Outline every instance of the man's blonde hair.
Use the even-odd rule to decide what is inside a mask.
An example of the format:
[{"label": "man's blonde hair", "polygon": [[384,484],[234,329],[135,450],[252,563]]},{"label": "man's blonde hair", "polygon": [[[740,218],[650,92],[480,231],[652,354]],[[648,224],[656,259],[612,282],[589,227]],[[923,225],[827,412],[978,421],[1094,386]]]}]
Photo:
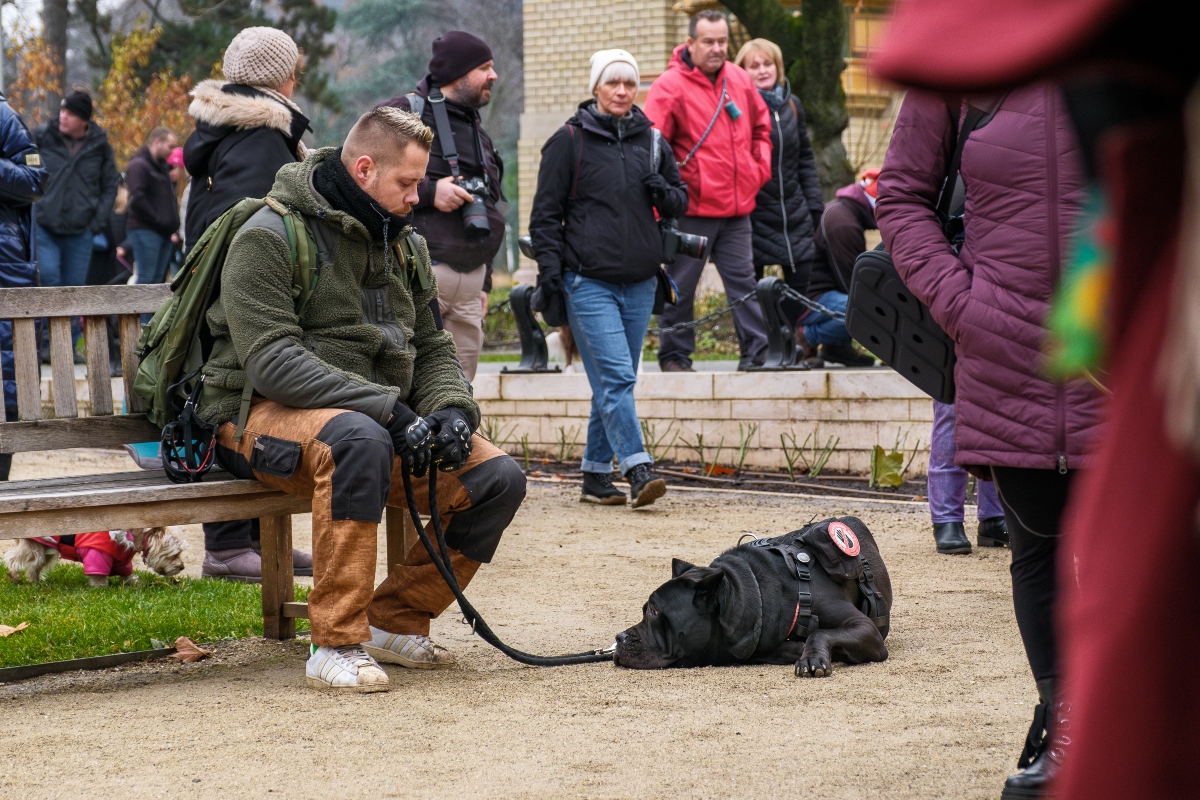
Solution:
[{"label": "man's blonde hair", "polygon": [[745,64],[753,54],[758,53],[766,56],[774,61],[777,71],[777,83],[782,85],[786,77],[784,67],[782,52],[778,45],[766,39],[758,38],[746,42],[739,50],[734,60],[734,64],[745,69]]},{"label": "man's blonde hair", "polygon": [[383,106],[367,112],[360,117],[347,136],[343,146],[343,163],[352,163],[365,154],[381,169],[388,168],[397,160],[410,144],[415,144],[426,152],[430,151],[434,136],[432,130],[423,124],[419,116],[390,106]]}]

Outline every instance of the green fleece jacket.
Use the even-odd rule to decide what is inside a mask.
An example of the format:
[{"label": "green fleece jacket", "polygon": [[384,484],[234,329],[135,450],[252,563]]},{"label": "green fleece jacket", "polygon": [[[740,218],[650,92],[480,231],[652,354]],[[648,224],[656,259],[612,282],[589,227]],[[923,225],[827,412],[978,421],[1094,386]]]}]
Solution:
[{"label": "green fleece jacket", "polygon": [[[420,240],[419,264],[405,266],[395,246],[387,259],[382,242],[372,241],[365,227],[348,214],[333,208],[312,186],[314,166],[336,151],[328,148],[312,152],[304,161],[281,168],[269,196],[308,218],[314,218],[318,242],[323,241],[318,283],[302,315],[297,316],[293,292],[292,257],[280,216],[266,207],[242,227],[232,242],[223,268],[219,297],[206,316],[215,341],[204,370],[205,380],[200,416],[219,424],[236,418],[247,375],[256,394],[294,408],[341,408],[362,412],[385,425],[398,398],[422,416],[451,406],[463,408],[477,421],[480,413],[457,361],[451,334],[437,328],[429,303],[438,296],[425,241]],[[393,233],[393,244],[413,232],[407,227]]]}]

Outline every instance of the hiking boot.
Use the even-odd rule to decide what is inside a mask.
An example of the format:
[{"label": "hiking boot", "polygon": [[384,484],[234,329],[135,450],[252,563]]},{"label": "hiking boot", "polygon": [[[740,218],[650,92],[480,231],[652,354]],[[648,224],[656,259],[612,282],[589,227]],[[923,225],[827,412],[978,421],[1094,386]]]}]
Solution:
[{"label": "hiking boot", "polygon": [[420,669],[439,669],[454,666],[454,658],[446,649],[436,644],[426,635],[393,634],[375,627],[371,625],[372,640],[363,643],[362,648],[370,655],[382,662],[400,665],[407,668]]},{"label": "hiking boot", "polygon": [[[313,576],[313,563],[311,555],[297,549],[293,548],[292,552],[293,560],[293,574],[296,576]],[[251,541],[251,549],[261,557],[261,539]]]},{"label": "hiking boot", "polygon": [[945,522],[943,523],[934,523],[933,530],[937,553],[942,554],[969,554],[973,548],[966,536],[963,522]]},{"label": "hiking boot", "polygon": [[694,368],[689,364],[682,361],[672,359],[660,362],[660,370],[665,373],[676,372],[695,372]]},{"label": "hiking boot", "polygon": [[665,480],[653,473],[648,464],[638,464],[630,468],[625,477],[629,482],[631,487],[632,507],[637,508],[651,504],[665,494],[666,490]]},{"label": "hiking boot", "polygon": [[1010,547],[1010,538],[1005,519],[1003,516],[979,520],[977,531],[977,546],[982,547]]},{"label": "hiking boot", "polygon": [[627,496],[613,485],[611,473],[597,473],[584,471],[581,497],[581,501],[605,505],[623,505],[627,503]]},{"label": "hiking boot", "polygon": [[389,678],[375,660],[358,645],[348,645],[333,647],[310,645],[310,656],[306,664],[306,682],[309,688],[363,693],[389,690]]},{"label": "hiking boot", "polygon": [[819,344],[817,350],[818,357],[825,362],[838,363],[850,368],[874,367],[876,360],[874,356],[861,354],[852,346],[846,345],[839,345]]},{"label": "hiking boot", "polygon": [[248,547],[217,551],[206,551],[201,571],[202,577],[219,579],[236,582],[253,583],[262,583],[261,558],[259,553]]},{"label": "hiking boot", "polygon": [[1041,701],[1035,709],[1034,717],[1018,767],[1021,771],[1007,778],[1001,796],[1001,800],[1041,800],[1047,797],[1046,789],[1061,768],[1064,753],[1062,745],[1067,739],[1065,734],[1069,731],[1069,704],[1061,701],[1056,703],[1053,693],[1054,679],[1045,679],[1037,683]]}]

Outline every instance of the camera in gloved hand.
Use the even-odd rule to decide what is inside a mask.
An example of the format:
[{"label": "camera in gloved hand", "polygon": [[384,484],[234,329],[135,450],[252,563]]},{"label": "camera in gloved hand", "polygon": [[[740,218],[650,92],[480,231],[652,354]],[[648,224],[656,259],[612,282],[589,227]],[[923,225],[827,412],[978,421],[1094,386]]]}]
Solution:
[{"label": "camera in gloved hand", "polygon": [[672,218],[664,218],[659,221],[659,227],[662,238],[663,256],[663,262],[669,264],[674,263],[677,254],[695,258],[702,258],[708,246],[708,238],[701,235],[683,233],[678,229],[677,220]]},{"label": "camera in gloved hand", "polygon": [[472,200],[463,204],[461,208],[465,234],[468,239],[479,240],[487,237],[490,233],[490,226],[485,199],[489,194],[489,189],[486,179],[474,176],[457,178],[457,185],[472,195]]}]

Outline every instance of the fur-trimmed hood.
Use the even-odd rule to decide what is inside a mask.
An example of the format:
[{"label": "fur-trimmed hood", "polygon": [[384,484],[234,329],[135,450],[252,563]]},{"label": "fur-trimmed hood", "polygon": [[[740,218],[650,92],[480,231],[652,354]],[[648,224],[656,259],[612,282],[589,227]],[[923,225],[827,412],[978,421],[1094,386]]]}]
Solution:
[{"label": "fur-trimmed hood", "polygon": [[291,135],[294,115],[303,116],[298,106],[279,93],[266,91],[260,87],[244,87],[218,80],[211,79],[200,82],[191,93],[193,99],[188,110],[194,121],[217,127],[229,127],[239,130],[261,127],[268,127],[278,130],[286,136]]}]

